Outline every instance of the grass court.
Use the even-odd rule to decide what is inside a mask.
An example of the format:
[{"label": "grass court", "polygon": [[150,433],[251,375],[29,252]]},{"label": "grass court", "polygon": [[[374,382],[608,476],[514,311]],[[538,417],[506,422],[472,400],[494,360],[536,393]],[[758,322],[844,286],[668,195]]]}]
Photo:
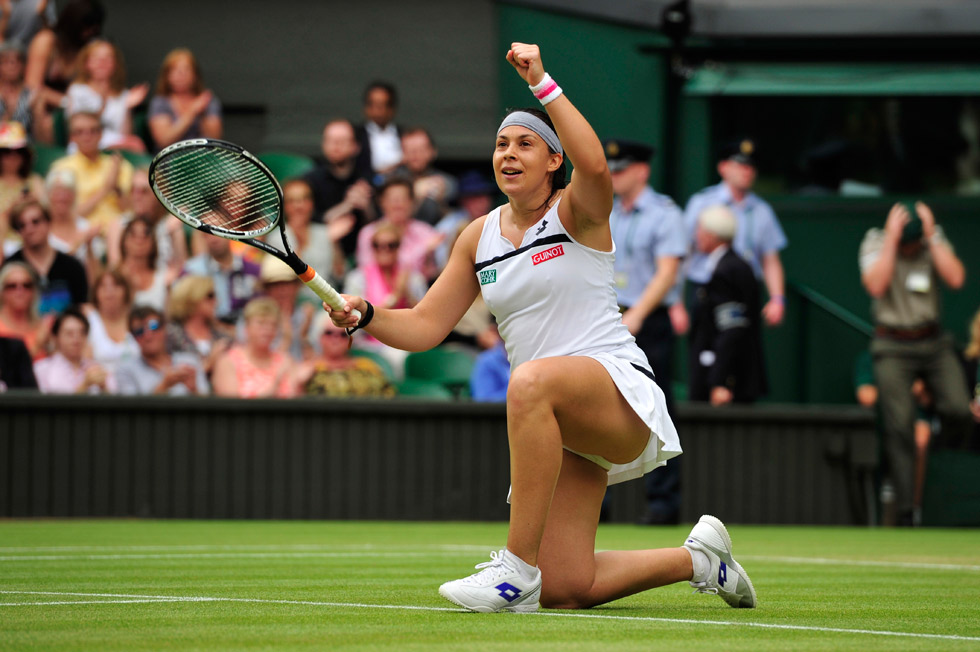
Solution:
[{"label": "grass court", "polygon": [[[0,520],[0,650],[562,650],[863,650],[980,650],[980,530],[833,528],[729,525],[736,556],[752,577],[761,604],[755,610],[732,610],[717,596],[693,594],[686,583],[651,591],[590,610],[485,615],[462,612],[437,595],[439,583],[467,575],[506,540],[506,523],[285,522]],[[691,524],[675,527],[601,526],[598,541],[600,549],[679,546]]]}]

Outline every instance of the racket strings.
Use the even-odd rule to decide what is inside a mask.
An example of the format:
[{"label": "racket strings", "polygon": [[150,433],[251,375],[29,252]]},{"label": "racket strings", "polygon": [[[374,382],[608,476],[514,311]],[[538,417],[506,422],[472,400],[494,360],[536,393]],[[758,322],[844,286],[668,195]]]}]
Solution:
[{"label": "racket strings", "polygon": [[158,165],[156,173],[158,187],[174,208],[209,225],[240,235],[266,231],[274,225],[278,218],[280,201],[278,192],[273,182],[254,164],[236,153],[220,149],[203,148],[181,151]]}]

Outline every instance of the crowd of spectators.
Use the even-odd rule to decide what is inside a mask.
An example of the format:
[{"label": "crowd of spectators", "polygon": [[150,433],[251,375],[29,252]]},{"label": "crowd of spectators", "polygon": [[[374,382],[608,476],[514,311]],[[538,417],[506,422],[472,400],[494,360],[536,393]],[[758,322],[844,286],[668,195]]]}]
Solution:
[{"label": "crowd of spectators", "polygon": [[[56,3],[22,1],[38,11],[0,17],[0,249],[0,336],[21,341],[38,368],[34,383],[44,392],[212,394],[235,396],[391,396],[403,375],[405,356],[362,333],[355,334],[353,356],[340,349],[340,332],[323,319],[318,300],[283,264],[251,247],[189,230],[166,213],[151,191],[145,166],[129,162],[188,137],[223,137],[222,101],[205,83],[201,66],[191,49],[163,51],[157,80],[127,80],[124,52],[101,32],[106,13],[98,0],[68,0]],[[689,332],[708,344],[691,348],[688,397],[717,404],[755,400],[765,393],[765,377],[747,380],[744,364],[723,371],[726,338],[741,351],[761,351],[759,322],[778,327],[786,309],[780,252],[788,243],[770,206],[751,190],[755,179],[754,141],[743,139],[723,146],[717,165],[719,183],[694,195],[683,209],[648,187],[650,146],[630,142],[605,143],[618,197],[612,224],[617,245],[617,290],[625,321],[650,357],[672,361],[672,348],[657,353],[652,347]],[[307,173],[283,180],[285,233],[292,247],[337,287],[386,307],[411,307],[419,301],[447,261],[453,243],[463,228],[492,209],[499,195],[492,179],[473,169],[457,177],[440,168],[436,140],[425,126],[399,124],[397,87],[383,80],[365,85],[361,116],[326,117],[317,161]],[[474,379],[474,398],[500,401],[506,391],[506,354],[488,309],[479,298],[447,340],[495,369],[493,383]],[[732,301],[717,301],[728,314],[705,302],[708,287],[718,287],[717,266],[722,250],[744,261],[763,296],[736,304],[751,306],[750,322],[731,312]],[[703,215],[721,206],[729,212],[733,227],[713,254],[696,243]],[[66,155],[41,169],[33,163],[34,146],[56,144],[60,123]],[[664,226],[633,226],[633,215]],[[668,370],[656,371],[672,393]],[[277,247],[279,233],[266,236]]]}]

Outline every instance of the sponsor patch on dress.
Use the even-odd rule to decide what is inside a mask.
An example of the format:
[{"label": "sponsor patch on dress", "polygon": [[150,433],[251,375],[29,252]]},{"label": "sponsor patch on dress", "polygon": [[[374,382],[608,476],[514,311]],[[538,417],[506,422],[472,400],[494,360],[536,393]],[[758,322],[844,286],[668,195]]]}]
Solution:
[{"label": "sponsor patch on dress", "polygon": [[497,279],[496,274],[496,269],[488,269],[479,271],[480,286],[488,284],[495,283]]},{"label": "sponsor patch on dress", "polygon": [[549,249],[532,255],[532,264],[537,265],[557,257],[564,255],[563,245],[557,245]]}]

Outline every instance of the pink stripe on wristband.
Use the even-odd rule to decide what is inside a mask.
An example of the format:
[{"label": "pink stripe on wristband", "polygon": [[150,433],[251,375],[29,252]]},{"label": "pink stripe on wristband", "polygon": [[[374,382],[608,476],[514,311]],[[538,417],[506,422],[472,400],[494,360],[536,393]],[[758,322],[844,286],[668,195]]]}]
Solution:
[{"label": "pink stripe on wristband", "polygon": [[554,80],[548,80],[551,82],[546,87],[534,93],[535,97],[540,100],[544,99],[546,97],[559,86],[557,84]]}]

